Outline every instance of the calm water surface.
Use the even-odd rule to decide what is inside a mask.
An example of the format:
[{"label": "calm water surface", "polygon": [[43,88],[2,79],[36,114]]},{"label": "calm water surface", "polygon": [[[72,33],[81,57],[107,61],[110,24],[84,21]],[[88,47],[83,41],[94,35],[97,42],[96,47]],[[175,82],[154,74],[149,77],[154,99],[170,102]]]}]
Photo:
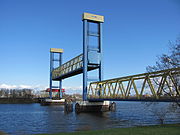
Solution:
[{"label": "calm water surface", "polygon": [[[68,114],[64,112],[64,106],[40,106],[40,104],[0,104],[0,130],[9,134],[17,135],[44,133],[70,132],[76,131],[85,130],[91,130],[111,128],[126,127],[138,126],[145,125],[152,125],[160,123],[156,114],[163,113],[167,110],[166,107],[168,107],[169,103],[159,103],[155,105],[149,107],[145,104],[140,102],[116,102],[117,106],[116,112],[94,113],[83,113],[77,114],[74,112]],[[172,112],[166,113],[164,123],[170,124],[171,123],[180,123],[180,109]]]}]

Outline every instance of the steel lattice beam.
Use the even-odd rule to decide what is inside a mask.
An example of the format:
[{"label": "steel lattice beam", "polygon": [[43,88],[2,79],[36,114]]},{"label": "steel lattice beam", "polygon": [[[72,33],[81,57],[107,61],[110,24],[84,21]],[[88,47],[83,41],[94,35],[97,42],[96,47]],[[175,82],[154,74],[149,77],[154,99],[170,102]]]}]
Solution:
[{"label": "steel lattice beam", "polygon": [[171,69],[154,72],[141,74],[129,76],[118,78],[113,79],[90,83],[88,91],[88,100],[125,100],[132,101],[130,100],[142,101],[175,101],[180,100],[180,85],[179,87],[180,81],[180,68],[175,68]]}]

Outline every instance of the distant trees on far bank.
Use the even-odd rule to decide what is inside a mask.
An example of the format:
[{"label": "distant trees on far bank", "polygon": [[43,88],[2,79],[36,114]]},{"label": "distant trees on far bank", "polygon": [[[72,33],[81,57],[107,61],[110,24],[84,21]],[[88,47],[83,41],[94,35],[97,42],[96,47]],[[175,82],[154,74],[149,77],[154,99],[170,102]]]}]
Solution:
[{"label": "distant trees on far bank", "polygon": [[0,91],[0,98],[33,98],[34,97],[33,92],[33,90],[31,89],[7,89],[1,88]]}]

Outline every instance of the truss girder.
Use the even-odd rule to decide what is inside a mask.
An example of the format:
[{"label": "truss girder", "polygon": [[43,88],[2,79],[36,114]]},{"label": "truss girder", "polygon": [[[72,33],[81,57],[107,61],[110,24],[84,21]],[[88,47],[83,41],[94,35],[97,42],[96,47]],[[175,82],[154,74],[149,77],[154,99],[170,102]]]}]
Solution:
[{"label": "truss girder", "polygon": [[91,100],[96,100],[100,99],[107,100],[105,99],[120,100],[147,100],[151,101],[154,100],[158,101],[162,100],[175,101],[180,100],[180,68],[175,68],[171,69],[163,70],[160,71],[135,75],[118,78],[107,80],[95,82],[90,83],[88,90],[88,99]]}]

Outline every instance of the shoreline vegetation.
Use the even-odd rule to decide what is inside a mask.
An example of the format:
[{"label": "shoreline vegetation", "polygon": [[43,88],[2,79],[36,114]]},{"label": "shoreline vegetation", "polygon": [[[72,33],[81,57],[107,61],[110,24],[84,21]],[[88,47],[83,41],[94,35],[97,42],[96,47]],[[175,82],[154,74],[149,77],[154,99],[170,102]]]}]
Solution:
[{"label": "shoreline vegetation", "polygon": [[78,131],[66,133],[62,133],[48,134],[35,134],[38,135],[179,135],[180,133],[180,123],[178,124],[167,124],[159,125],[143,126],[134,127],[126,128],[119,128],[100,130],[83,131]]},{"label": "shoreline vegetation", "polygon": [[37,98],[0,98],[0,104],[25,104],[38,103],[39,101],[39,99]]},{"label": "shoreline vegetation", "polygon": [[[27,97],[0,97],[0,104],[28,104],[35,103],[39,103],[46,98],[49,98],[47,97],[36,97],[31,96]],[[82,100],[82,96],[80,95],[64,95],[63,98],[67,100],[70,100],[74,102],[76,101],[80,101]],[[60,99],[57,97],[53,97],[53,99]]]}]

